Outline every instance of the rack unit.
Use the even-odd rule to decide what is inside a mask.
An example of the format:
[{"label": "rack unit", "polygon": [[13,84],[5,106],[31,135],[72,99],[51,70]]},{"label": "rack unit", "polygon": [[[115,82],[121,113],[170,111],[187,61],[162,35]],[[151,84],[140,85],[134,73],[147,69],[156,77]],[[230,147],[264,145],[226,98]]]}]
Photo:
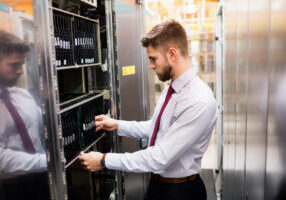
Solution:
[{"label": "rack unit", "polygon": [[[102,133],[95,134],[94,121],[94,116],[102,114],[108,114],[103,112],[103,92],[98,93],[94,91],[96,84],[93,77],[88,75],[96,72],[91,68],[100,66],[101,63],[99,25],[99,21],[88,18],[53,7],[52,7],[54,42],[56,64],[56,70],[66,65],[65,70],[57,71],[57,76],[53,79],[57,80],[59,97],[56,101],[58,105],[59,110],[56,114],[60,115],[62,136],[61,141],[64,153],[65,168],[70,166],[76,161],[80,151],[88,151],[95,143],[99,141],[98,138],[102,138]],[[89,65],[83,68],[85,64]]]},{"label": "rack unit", "polygon": [[[86,152],[93,150],[104,152],[117,152],[117,137],[112,133],[102,131],[95,133],[94,123],[94,116],[101,114],[108,114],[115,118],[119,118],[118,105],[117,82],[115,77],[117,73],[115,65],[116,54],[114,41],[116,40],[114,33],[114,1],[91,1],[93,4],[70,0],[64,1],[49,0],[45,1],[34,1],[35,12],[38,56],[40,76],[40,87],[43,99],[43,109],[45,137],[47,145],[48,174],[51,194],[51,199],[96,199],[100,200],[113,198],[122,199],[121,182],[121,175],[117,172],[105,170],[95,173],[89,173],[80,166],[77,158],[81,151]],[[71,7],[76,9],[70,11]]]}]

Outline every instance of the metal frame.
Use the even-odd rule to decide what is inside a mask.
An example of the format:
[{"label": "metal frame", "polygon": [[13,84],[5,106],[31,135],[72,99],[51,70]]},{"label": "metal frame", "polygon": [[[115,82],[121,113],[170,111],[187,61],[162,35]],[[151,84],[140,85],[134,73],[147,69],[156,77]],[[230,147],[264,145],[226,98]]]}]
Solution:
[{"label": "metal frame", "polygon": [[[119,79],[118,74],[119,74],[118,70],[119,68],[118,64],[117,47],[116,37],[117,37],[116,33],[115,12],[115,1],[113,0],[105,0],[106,23],[107,37],[108,57],[107,62],[110,67],[111,81],[111,82],[113,86],[110,91],[110,92],[112,107],[116,109],[112,109],[111,113],[112,117],[118,119],[120,116],[120,109],[119,86]],[[122,189],[122,177],[121,179],[122,173],[118,171],[116,171],[116,185],[115,190],[116,188],[115,195],[116,199],[119,200],[124,199]],[[117,152],[119,151],[119,138],[116,133],[114,136],[113,141],[115,145],[113,150]]]},{"label": "metal frame", "polygon": [[223,3],[222,1],[219,5],[217,13],[215,22],[216,22],[215,30],[216,48],[216,97],[219,108],[219,109],[216,127],[217,139],[217,161],[215,181],[215,187],[216,191],[217,199],[220,200],[222,195],[222,168],[223,162],[222,164],[223,156],[223,80],[224,58],[224,47],[223,49],[224,40],[223,27],[224,29],[223,17],[224,13],[223,8]]},{"label": "metal frame", "polygon": [[61,122],[60,118],[57,114],[57,98],[58,89],[56,80],[55,51],[53,44],[54,35],[53,34],[53,20],[51,19],[52,13],[51,4],[52,4],[51,0],[41,1],[34,0],[33,2],[35,10],[35,21],[37,38],[36,36],[38,59],[39,72],[40,76],[40,87],[43,100],[42,111],[43,109],[44,127],[45,136],[47,147],[48,177],[49,179],[51,199],[60,200],[64,199],[68,200],[67,193],[64,165],[64,156],[63,151],[60,147],[60,141],[62,137],[61,128]]},{"label": "metal frame", "polygon": [[89,98],[78,103],[72,105],[66,108],[62,109],[58,112],[57,113],[57,114],[61,114],[74,108],[84,104],[88,102],[98,98],[105,95],[103,94],[105,93],[100,93],[102,94],[99,94],[95,96]]},{"label": "metal frame", "polygon": [[57,71],[71,69],[76,69],[88,67],[97,66],[101,65],[101,63],[97,63],[93,64],[81,65],[70,66],[64,67],[57,67],[56,71],[57,69]]},{"label": "metal frame", "polygon": [[93,92],[91,93],[85,94],[72,99],[64,102],[60,103],[60,106],[67,105],[65,104],[72,103],[74,101],[78,100],[85,97],[90,95],[94,93],[94,94],[97,92]]}]

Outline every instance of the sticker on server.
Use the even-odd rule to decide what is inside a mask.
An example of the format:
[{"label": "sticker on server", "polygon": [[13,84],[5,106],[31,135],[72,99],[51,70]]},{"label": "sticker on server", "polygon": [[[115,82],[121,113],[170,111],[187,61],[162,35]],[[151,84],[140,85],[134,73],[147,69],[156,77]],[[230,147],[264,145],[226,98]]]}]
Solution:
[{"label": "sticker on server", "polygon": [[135,65],[130,65],[132,66],[126,66],[122,67],[122,74],[123,76],[135,74]]}]

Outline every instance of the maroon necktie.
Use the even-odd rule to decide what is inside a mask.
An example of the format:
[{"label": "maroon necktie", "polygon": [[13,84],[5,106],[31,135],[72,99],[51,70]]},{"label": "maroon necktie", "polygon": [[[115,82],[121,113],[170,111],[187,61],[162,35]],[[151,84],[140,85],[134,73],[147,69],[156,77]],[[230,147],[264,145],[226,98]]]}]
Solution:
[{"label": "maroon necktie", "polygon": [[0,96],[3,100],[6,106],[14,121],[16,128],[18,131],[22,140],[25,150],[29,153],[36,153],[34,146],[29,135],[28,134],[26,127],[23,120],[14,106],[10,100],[9,93],[10,92],[6,89],[5,88]]},{"label": "maroon necktie", "polygon": [[167,93],[164,103],[157,118],[156,122],[152,136],[150,144],[150,146],[152,146],[156,143],[155,142],[159,128],[161,117],[165,108],[167,105],[171,97],[174,92],[174,90],[171,85],[170,86]]}]

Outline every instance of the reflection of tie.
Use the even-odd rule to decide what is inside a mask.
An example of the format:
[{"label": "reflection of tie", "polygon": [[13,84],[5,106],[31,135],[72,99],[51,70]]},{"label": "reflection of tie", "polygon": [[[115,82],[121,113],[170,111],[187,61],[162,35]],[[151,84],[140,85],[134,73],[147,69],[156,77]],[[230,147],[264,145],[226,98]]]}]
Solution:
[{"label": "reflection of tie", "polygon": [[23,120],[14,106],[10,100],[9,95],[9,91],[6,89],[5,88],[0,96],[3,100],[14,121],[14,122],[22,140],[25,150],[30,153],[36,153],[34,146],[29,135],[28,134],[26,127]]},{"label": "reflection of tie", "polygon": [[152,146],[156,143],[155,142],[159,128],[161,116],[162,116],[163,112],[171,97],[174,92],[174,89],[170,86],[167,93],[164,103],[157,118],[153,133],[150,144],[150,146]]}]

